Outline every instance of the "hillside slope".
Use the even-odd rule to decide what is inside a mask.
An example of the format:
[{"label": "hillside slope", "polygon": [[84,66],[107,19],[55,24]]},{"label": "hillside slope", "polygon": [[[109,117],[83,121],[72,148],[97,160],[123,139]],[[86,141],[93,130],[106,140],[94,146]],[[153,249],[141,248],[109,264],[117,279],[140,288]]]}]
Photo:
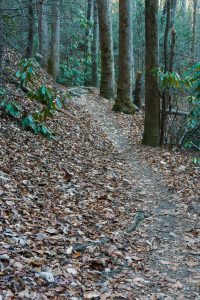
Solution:
[{"label": "hillside slope", "polygon": [[[92,94],[81,95],[68,101],[67,114],[57,114],[53,120],[48,121],[48,125],[57,135],[57,140],[48,140],[41,136],[23,130],[17,122],[1,113],[1,148],[0,195],[1,215],[0,238],[1,242],[0,255],[0,287],[2,299],[69,299],[73,300],[102,299],[145,299],[199,299],[200,266],[199,255],[200,232],[199,223],[200,212],[199,205],[199,167],[192,163],[190,154],[164,149],[150,149],[140,145],[143,115],[138,114],[134,118],[120,114],[113,114],[110,103],[99,97],[94,89]],[[10,92],[10,96],[16,99],[29,111],[34,105],[24,93],[8,82],[7,86]]]}]

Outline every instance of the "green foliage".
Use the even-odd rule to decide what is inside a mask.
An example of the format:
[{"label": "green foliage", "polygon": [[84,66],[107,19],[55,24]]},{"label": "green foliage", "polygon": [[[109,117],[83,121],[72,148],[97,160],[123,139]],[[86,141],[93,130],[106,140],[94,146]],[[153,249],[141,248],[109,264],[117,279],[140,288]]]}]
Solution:
[{"label": "green foliage", "polygon": [[[200,62],[190,68],[181,76],[176,72],[171,72],[173,73],[167,72],[165,73],[159,68],[153,71],[158,78],[160,83],[160,87],[161,91],[173,89],[177,91],[186,91],[189,95],[187,98],[188,104],[189,102],[190,111],[188,115],[186,133],[187,131],[187,137],[183,139],[184,145],[187,149],[193,147],[196,149],[200,150],[200,142],[198,136],[200,133]],[[197,138],[194,136],[197,135]]]},{"label": "green foliage", "polygon": [[[60,66],[60,74],[59,83],[72,86],[83,86],[87,82],[91,82],[91,72],[92,60],[91,55],[87,53],[86,49],[88,44],[92,42],[92,22],[88,22],[84,10],[77,10],[77,14],[73,21],[74,25],[73,26],[78,28],[78,30],[73,31],[70,36],[70,43],[65,47],[63,49],[66,55],[66,60]],[[88,35],[86,37],[86,31],[88,31]]]},{"label": "green foliage", "polygon": [[56,110],[56,108],[61,108],[62,106],[62,104],[58,97],[57,99],[56,96],[53,91],[53,90],[48,87],[44,85],[41,85],[36,91],[29,93],[29,97],[32,99],[34,99],[42,104],[47,106],[50,109]]},{"label": "green foliage", "polygon": [[37,70],[39,66],[36,60],[31,58],[27,59],[28,58],[25,58],[21,60],[19,64],[19,69],[15,74],[16,78],[21,81],[22,86],[27,86],[28,81],[34,85],[34,78],[37,74]]},{"label": "green foliage", "polygon": [[4,88],[0,87],[0,100],[3,100],[7,98],[7,92]]},{"label": "green foliage", "polygon": [[192,158],[194,159],[192,160],[194,164],[200,164],[200,158],[194,157],[196,158]]},{"label": "green foliage", "polygon": [[[43,105],[43,107],[40,111],[36,111],[27,115],[23,115],[21,122],[24,129],[32,130],[36,134],[41,134],[46,137],[50,139],[54,138],[54,134],[47,128],[43,122],[49,118],[53,117],[55,111],[62,108],[62,102],[63,100],[61,96],[57,96],[52,89],[42,84],[39,88],[32,91],[28,95],[29,97],[35,100]],[[30,82],[34,85],[33,79],[36,75],[37,68],[38,66],[34,59],[24,59],[19,63],[20,69],[15,75],[20,80],[22,85],[25,86]],[[0,106],[4,111],[7,114],[15,118],[19,118],[22,113],[21,107],[16,103],[12,101],[9,101],[8,96],[6,90],[0,88]]]},{"label": "green foliage", "polygon": [[18,104],[14,102],[9,100],[6,89],[0,88],[0,108],[3,109],[4,112],[11,116],[15,118],[18,118],[20,116],[21,112],[21,108]]},{"label": "green foliage", "polygon": [[60,78],[59,82],[62,84],[76,86],[80,86],[84,85],[85,81],[85,75],[83,70],[82,69],[82,60],[72,56],[69,60],[70,65],[65,64],[61,64],[60,71]]},{"label": "green foliage", "polygon": [[49,139],[50,139],[54,138],[54,136],[50,130],[42,123],[40,123],[36,120],[32,114],[30,114],[26,116],[22,119],[22,125],[24,129],[27,129],[32,131],[36,134],[41,134]]},{"label": "green foliage", "polygon": [[190,82],[190,89],[189,91],[191,95],[188,97],[188,101],[190,105],[191,109],[190,113],[188,117],[188,130],[195,133],[197,135],[197,139],[195,142],[188,140],[186,140],[186,145],[190,144],[189,145],[189,147],[194,147],[200,151],[200,140],[198,136],[200,136],[200,62],[198,62],[198,63],[194,65],[184,74],[188,82]]},{"label": "green foliage", "polygon": [[29,97],[32,99],[34,99],[39,102],[44,106],[42,110],[40,111],[36,111],[33,115],[36,120],[41,121],[39,122],[45,121],[49,118],[52,118],[56,110],[61,109],[63,105],[62,102],[61,98],[53,92],[53,90],[48,87],[44,86],[46,85],[41,85],[36,91],[29,93]]},{"label": "green foliage", "polygon": [[178,89],[182,89],[185,83],[185,79],[184,81],[177,72],[168,72],[164,73],[161,68],[156,68],[158,69],[153,70],[153,73],[158,77],[159,81],[159,83],[161,91],[163,91],[167,89],[174,88]]},{"label": "green foliage", "polygon": [[[42,123],[43,117],[41,119],[40,114],[37,117],[36,113],[34,113],[32,114],[24,115],[21,120],[22,126],[25,130],[26,129],[33,131],[36,134],[41,134],[49,139],[55,138],[52,132]],[[14,118],[19,118],[22,113],[22,109],[21,108],[17,103],[10,101],[7,99],[3,99],[0,103],[0,108],[2,108],[3,109],[5,113]],[[0,94],[1,96],[1,91]]]},{"label": "green foliage", "polygon": [[20,116],[21,112],[21,109],[19,105],[14,102],[12,102],[8,103],[5,107],[5,109],[6,113],[7,113],[13,117],[17,117],[16,118]]}]

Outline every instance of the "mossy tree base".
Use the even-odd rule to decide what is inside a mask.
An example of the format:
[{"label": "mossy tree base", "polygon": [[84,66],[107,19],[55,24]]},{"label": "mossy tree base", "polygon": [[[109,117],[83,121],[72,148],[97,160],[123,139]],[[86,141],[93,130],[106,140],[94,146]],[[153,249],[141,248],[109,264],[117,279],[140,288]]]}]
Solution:
[{"label": "mossy tree base", "polygon": [[161,146],[160,145],[160,141],[158,136],[153,136],[153,137],[149,135],[149,136],[144,135],[143,137],[142,144],[146,146],[157,147]]},{"label": "mossy tree base", "polygon": [[133,115],[138,109],[135,105],[130,103],[129,105],[124,105],[120,103],[116,102],[113,107],[113,111],[118,112],[122,112],[126,114],[130,114]]}]

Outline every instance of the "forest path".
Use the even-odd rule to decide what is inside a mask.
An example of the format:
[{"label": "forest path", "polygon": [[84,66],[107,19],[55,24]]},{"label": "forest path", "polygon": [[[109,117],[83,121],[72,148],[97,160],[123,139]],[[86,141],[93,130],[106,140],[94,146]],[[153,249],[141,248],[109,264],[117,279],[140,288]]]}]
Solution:
[{"label": "forest path", "polygon": [[191,215],[187,212],[186,207],[181,201],[181,199],[176,193],[172,193],[168,187],[161,181],[159,176],[153,172],[151,168],[141,160],[134,148],[133,144],[129,139],[129,129],[125,128],[120,125],[116,116],[111,109],[111,105],[109,105],[109,110],[105,99],[96,98],[92,95],[84,95],[79,98],[78,102],[91,114],[91,117],[95,119],[109,139],[113,142],[119,153],[119,159],[128,165],[127,174],[133,186],[137,186],[137,188],[133,188],[135,205],[139,213],[143,212],[147,219],[135,229],[141,231],[141,239],[148,238],[147,242],[148,246],[148,254],[143,262],[148,280],[138,279],[141,286],[141,299],[200,299],[199,292],[200,273],[199,264],[199,253],[193,250],[200,239],[195,239],[195,231],[198,225],[198,220],[195,216],[192,220]]}]

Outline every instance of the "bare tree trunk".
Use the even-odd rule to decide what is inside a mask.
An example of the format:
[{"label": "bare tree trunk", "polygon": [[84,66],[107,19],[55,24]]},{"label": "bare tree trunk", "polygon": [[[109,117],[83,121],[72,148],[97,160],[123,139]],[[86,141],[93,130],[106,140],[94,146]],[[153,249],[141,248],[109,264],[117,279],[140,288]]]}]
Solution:
[{"label": "bare tree trunk", "polygon": [[[164,71],[165,73],[168,71],[169,67],[169,59],[168,42],[168,38],[170,29],[171,19],[171,0],[166,0],[166,13],[167,11],[166,18],[166,24],[164,38]],[[163,145],[164,145],[165,140],[166,128],[166,120],[167,116],[166,112],[167,100],[167,94],[165,90],[162,94],[162,108],[161,119],[161,123],[160,128],[161,126],[160,139],[160,144]]]},{"label": "bare tree trunk", "polygon": [[87,8],[87,24],[88,26],[86,28],[85,37],[86,41],[85,39],[86,44],[85,45],[85,49],[86,55],[91,55],[91,28],[92,16],[93,4],[93,0],[88,0],[87,3],[88,1]]},{"label": "bare tree trunk", "polygon": [[169,43],[168,38],[170,29],[171,17],[171,10],[170,12],[171,6],[171,0],[167,0],[166,3],[167,7],[166,24],[164,38],[164,72],[167,72],[168,68],[169,59],[168,58],[169,51],[168,50],[168,41]]},{"label": "bare tree trunk", "polygon": [[117,93],[117,97],[112,110],[122,112],[129,114],[133,114],[135,111],[135,107],[132,100],[132,64],[133,60],[132,57],[133,53],[132,42],[132,0],[119,0],[119,49],[118,74]]},{"label": "bare tree trunk", "polygon": [[47,15],[48,13],[46,0],[40,0],[38,4],[38,11],[39,15],[38,22],[38,30],[39,48],[39,53],[41,56],[41,63],[43,67],[47,68],[48,64],[48,55],[49,49],[48,30],[48,20]]},{"label": "bare tree trunk", "polygon": [[187,13],[186,11],[187,9],[186,4],[186,0],[182,0],[182,14],[183,18],[185,18]]},{"label": "bare tree trunk", "polygon": [[98,9],[99,23],[100,37],[101,59],[101,76],[100,91],[100,95],[105,98],[110,99],[115,97],[115,87],[114,68],[114,64],[113,43],[112,32],[111,9],[111,4],[110,0],[97,0]]},{"label": "bare tree trunk", "polygon": [[160,140],[160,98],[158,94],[158,85],[156,77],[153,75],[152,70],[158,66],[158,21],[157,17],[158,11],[158,0],[154,0],[150,1],[149,0],[145,0],[145,37],[146,41],[145,60],[146,71],[145,74],[145,118],[144,127],[143,144],[151,146],[159,146]]},{"label": "bare tree trunk", "polygon": [[93,0],[87,0],[87,25],[85,33],[85,54],[84,52],[85,60],[85,85],[90,85],[91,81],[91,59],[92,51],[91,47],[92,43],[91,44],[92,38],[91,40],[92,34],[92,25],[91,27],[92,21],[93,2]]},{"label": "bare tree trunk", "polygon": [[141,76],[142,75],[141,71],[138,71],[136,76],[135,91],[135,99],[134,103],[140,110],[141,108],[141,103],[142,105],[141,96],[141,91],[142,87]]},{"label": "bare tree trunk", "polygon": [[[174,24],[175,16],[176,12],[177,0],[166,0],[166,23],[164,39],[164,72],[173,72],[174,57],[175,43],[176,33],[174,28]],[[167,115],[166,111],[168,107],[170,110],[172,105],[171,100],[171,96],[169,90],[165,90],[162,94],[162,105],[161,124],[160,144],[164,146],[166,135],[166,125]],[[170,29],[171,31],[171,47],[169,51],[169,39]]]},{"label": "bare tree trunk", "polygon": [[98,32],[99,31],[98,18],[97,0],[94,0],[93,11],[94,17],[93,34],[92,51],[92,86],[98,87],[99,84],[98,79],[98,52],[99,48],[98,37],[99,37]]},{"label": "bare tree trunk", "polygon": [[171,0],[170,7],[171,5],[170,10],[170,16],[171,14],[170,19],[170,27],[171,29],[174,25],[175,17],[176,14],[177,0]]},{"label": "bare tree trunk", "polygon": [[191,53],[194,58],[196,53],[195,52],[196,48],[195,50],[196,46],[195,48],[196,44],[195,46],[196,42],[196,31],[197,15],[197,8],[198,0],[193,0],[193,15],[192,30],[192,40]]},{"label": "bare tree trunk", "polygon": [[174,62],[175,50],[176,36],[176,32],[174,28],[174,26],[171,31],[171,47],[170,51],[169,64],[169,72],[172,72],[173,70]]},{"label": "bare tree trunk", "polygon": [[31,58],[33,55],[33,47],[34,29],[34,1],[32,0],[28,0],[28,32],[27,47],[25,56],[28,58]]},{"label": "bare tree trunk", "polygon": [[4,49],[3,36],[4,32],[3,27],[3,1],[0,1],[0,85],[2,85],[3,77],[3,47]]},{"label": "bare tree trunk", "polygon": [[61,4],[60,0],[54,0],[52,4],[52,15],[51,34],[51,50],[49,64],[49,69],[50,75],[51,73],[53,77],[56,81],[58,78],[59,73],[60,55],[60,4]]}]

